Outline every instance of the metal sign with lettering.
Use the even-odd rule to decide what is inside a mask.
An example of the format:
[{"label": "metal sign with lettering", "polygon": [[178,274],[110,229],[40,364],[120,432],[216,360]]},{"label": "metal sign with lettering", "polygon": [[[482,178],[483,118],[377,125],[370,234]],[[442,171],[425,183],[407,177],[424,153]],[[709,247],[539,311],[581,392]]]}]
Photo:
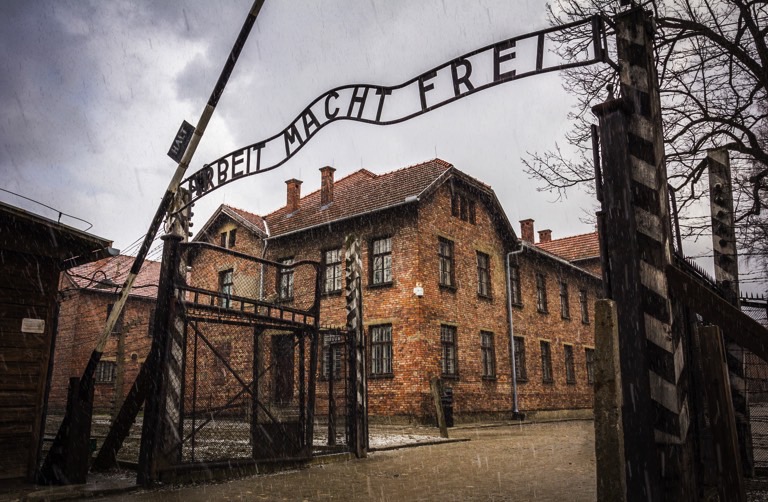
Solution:
[{"label": "metal sign with lettering", "polygon": [[[319,96],[308,106],[282,131],[269,138],[235,150],[209,163],[182,181],[192,195],[192,202],[220,187],[244,177],[275,169],[283,164],[297,152],[324,126],[340,119],[380,125],[395,124],[415,117],[485,89],[507,82],[538,74],[597,63],[605,60],[605,39],[602,18],[595,16],[584,20],[508,39],[470,52],[432,69],[402,84],[388,87],[365,84],[355,84],[335,88]],[[584,49],[576,51],[573,59],[561,61],[553,49],[558,43],[550,37],[567,30],[582,35],[581,41]]]},{"label": "metal sign with lettering", "polygon": [[180,163],[190,141],[195,129],[193,125],[184,120],[181,125],[167,154],[172,159],[177,163]]}]

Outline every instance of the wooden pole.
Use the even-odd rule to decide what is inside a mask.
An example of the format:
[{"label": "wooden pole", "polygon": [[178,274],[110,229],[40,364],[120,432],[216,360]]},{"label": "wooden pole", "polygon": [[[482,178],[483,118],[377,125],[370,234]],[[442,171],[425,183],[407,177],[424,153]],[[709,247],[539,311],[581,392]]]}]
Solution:
[{"label": "wooden pole", "polygon": [[622,412],[623,400],[619,345],[619,336],[616,303],[611,300],[598,300],[595,304],[595,357],[594,414],[597,500],[622,502],[627,500],[627,490],[626,471],[624,466],[625,458],[623,421]]},{"label": "wooden pole", "polygon": [[710,426],[712,430],[718,478],[718,493],[721,502],[742,502],[746,501],[739,450],[736,423],[731,396],[725,352],[720,329],[716,326],[700,327],[699,337],[705,381],[703,385],[707,400]]},{"label": "wooden pole", "polygon": [[432,395],[435,405],[436,414],[441,437],[445,438],[449,437],[441,398],[442,396],[442,385],[438,377],[432,377],[430,381],[430,386]]}]

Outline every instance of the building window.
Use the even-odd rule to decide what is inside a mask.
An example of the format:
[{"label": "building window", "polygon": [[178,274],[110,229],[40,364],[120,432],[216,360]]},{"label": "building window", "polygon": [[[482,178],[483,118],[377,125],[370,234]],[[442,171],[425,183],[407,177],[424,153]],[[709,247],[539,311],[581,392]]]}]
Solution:
[{"label": "building window", "polygon": [[222,296],[219,297],[219,306],[226,308],[228,308],[232,305],[231,297],[233,293],[233,269],[229,269],[219,272],[219,292]]},{"label": "building window", "polygon": [[337,380],[341,378],[342,370],[343,339],[339,332],[331,332],[323,334],[323,348],[322,371],[323,378],[329,379],[331,367],[332,363],[333,375],[333,379]]},{"label": "building window", "polygon": [[116,362],[112,361],[99,361],[96,368],[95,373],[95,383],[112,383],[115,381],[116,373]]},{"label": "building window", "polygon": [[341,249],[335,249],[331,250],[323,251],[324,275],[324,293],[331,293],[340,292],[342,288],[342,256]]},{"label": "building window", "polygon": [[525,341],[524,337],[514,337],[515,363],[515,372],[517,381],[527,381]]},{"label": "building window", "polygon": [[229,364],[231,364],[232,342],[226,341],[220,344],[217,348],[218,355],[214,353],[211,353],[212,361],[211,359],[212,368],[211,366],[212,384],[216,386],[220,386],[226,384],[228,369],[224,362],[225,361]]},{"label": "building window", "polygon": [[452,216],[459,218],[464,221],[468,221],[472,224],[476,224],[476,205],[474,200],[466,195],[455,192],[454,193],[451,198],[451,212]]},{"label": "building window", "polygon": [[234,248],[236,243],[236,233],[237,229],[230,229],[232,230],[221,232],[220,235],[220,246],[227,248]]},{"label": "building window", "polygon": [[291,257],[278,260],[279,263],[285,266],[278,269],[277,279],[278,293],[279,300],[289,300],[293,299],[294,280],[293,275],[294,272],[293,267],[288,267],[294,263],[294,259]]},{"label": "building window", "polygon": [[583,324],[589,324],[588,296],[586,288],[579,291],[579,297],[581,316],[581,320]]},{"label": "building window", "polygon": [[559,281],[560,294],[561,314],[561,318],[566,319],[570,319],[569,302],[568,284],[564,281]]},{"label": "building window", "polygon": [[482,373],[483,378],[492,379],[496,377],[495,368],[495,359],[494,336],[493,332],[484,331],[480,331],[481,341],[481,351]]},{"label": "building window", "polygon": [[537,306],[538,311],[542,313],[548,313],[547,303],[546,280],[545,276],[540,273],[536,273]]},{"label": "building window", "polygon": [[[123,309],[120,313],[116,322],[111,331],[111,335],[115,336],[119,336],[123,329],[123,323],[124,319],[125,309]],[[106,315],[106,319],[108,319],[113,309],[114,304],[110,303],[107,306]]]},{"label": "building window", "polygon": [[545,341],[541,341],[540,344],[541,354],[542,376],[542,381],[545,383],[552,383],[553,381],[552,363],[551,354],[551,347],[549,342]]},{"label": "building window", "polygon": [[439,238],[439,284],[442,286],[451,287],[455,287],[454,264],[454,245],[453,241],[441,238]]},{"label": "building window", "polygon": [[376,239],[372,241],[371,264],[371,281],[373,285],[388,284],[392,282],[392,250],[391,237]]},{"label": "building window", "polygon": [[593,385],[595,382],[595,350],[591,348],[585,348],[586,369],[587,377],[587,381],[589,385]]},{"label": "building window", "polygon": [[573,346],[569,345],[564,345],[564,355],[566,378],[566,383],[571,384],[575,384],[576,382],[574,359]]},{"label": "building window", "polygon": [[153,337],[154,330],[155,314],[155,307],[151,307],[149,311],[147,336],[149,337]]},{"label": "building window", "polygon": [[489,255],[478,251],[477,254],[477,263],[478,285],[478,295],[485,297],[491,297],[490,276],[490,259]]},{"label": "building window", "polygon": [[375,376],[380,375],[390,375],[393,373],[392,368],[392,329],[391,325],[370,326],[371,346],[371,374]]},{"label": "building window", "polygon": [[457,366],[456,328],[455,326],[441,325],[441,345],[442,349],[441,362],[441,371],[443,376],[454,377],[458,375]]},{"label": "building window", "polygon": [[510,276],[511,296],[512,294],[511,301],[513,305],[522,306],[521,283],[520,278],[520,271],[519,266],[510,264]]}]

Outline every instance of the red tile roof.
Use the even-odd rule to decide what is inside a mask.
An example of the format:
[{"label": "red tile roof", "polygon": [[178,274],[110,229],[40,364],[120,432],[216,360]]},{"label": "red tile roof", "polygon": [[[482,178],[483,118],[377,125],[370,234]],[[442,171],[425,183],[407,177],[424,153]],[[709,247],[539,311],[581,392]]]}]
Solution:
[{"label": "red tile roof", "polygon": [[262,232],[266,233],[266,227],[264,221],[262,217],[256,214],[246,211],[242,209],[231,206],[224,206],[233,211],[242,218]]},{"label": "red tile roof", "polygon": [[299,208],[291,214],[285,206],[264,217],[268,225],[270,237],[280,236],[324,224],[399,205],[416,198],[437,182],[445,174],[454,167],[450,164],[438,158],[430,161],[418,164],[380,175],[362,169],[334,182],[334,201],[321,208],[319,190],[301,198]]},{"label": "red tile roof", "polygon": [[538,247],[571,262],[592,258],[599,258],[600,254],[598,236],[597,232],[592,232],[553,240],[548,242],[535,244]]},{"label": "red tile roof", "polygon": [[[134,257],[123,255],[107,258],[70,269],[67,273],[75,288],[115,293],[119,291],[127,276],[134,261]],[[157,287],[160,274],[161,262],[146,260],[143,265],[135,281],[131,292],[132,296],[156,298],[157,294]]]}]

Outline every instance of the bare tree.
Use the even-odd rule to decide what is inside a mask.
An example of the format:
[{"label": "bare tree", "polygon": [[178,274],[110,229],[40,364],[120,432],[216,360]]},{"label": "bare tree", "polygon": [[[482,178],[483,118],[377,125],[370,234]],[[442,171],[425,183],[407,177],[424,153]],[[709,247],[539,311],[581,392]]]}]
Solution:
[{"label": "bare tree", "polygon": [[[670,184],[676,189],[680,211],[691,215],[681,220],[688,235],[706,233],[709,228],[708,220],[690,211],[707,191],[701,180],[707,166],[702,162],[708,148],[723,147],[730,152],[734,186],[738,193],[736,214],[742,246],[749,246],[747,254],[756,253],[768,260],[768,251],[765,236],[768,213],[767,198],[768,190],[768,74],[768,2],[761,0],[655,0],[642,5],[653,11],[657,30],[655,52],[663,113],[666,158]],[[574,125],[565,138],[570,147],[564,153],[559,146],[545,153],[530,153],[523,161],[530,176],[542,182],[541,190],[554,191],[562,196],[569,187],[592,181],[594,175],[589,124],[596,122],[590,108],[607,97],[606,84],[617,84],[617,72],[612,66],[604,64],[567,70],[564,86],[578,98],[575,109],[570,115]],[[551,24],[560,25],[598,13],[610,21],[620,8],[616,0],[557,0],[547,7]],[[587,48],[589,38],[571,29],[562,33],[558,40],[560,56],[571,57]],[[609,57],[616,62],[615,38],[609,33]]]}]

